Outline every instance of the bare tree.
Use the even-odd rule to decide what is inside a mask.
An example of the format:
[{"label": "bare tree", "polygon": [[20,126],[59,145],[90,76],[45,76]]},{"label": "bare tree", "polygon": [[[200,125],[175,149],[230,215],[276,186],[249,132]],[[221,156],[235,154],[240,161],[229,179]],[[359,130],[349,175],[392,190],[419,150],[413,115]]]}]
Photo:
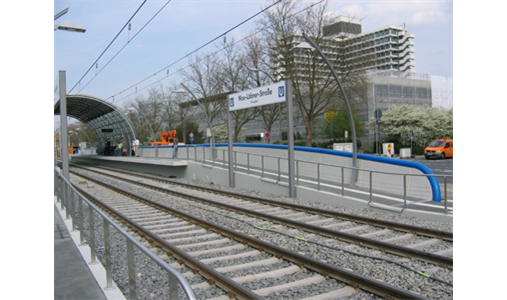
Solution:
[{"label": "bare tree", "polygon": [[164,109],[163,120],[167,130],[164,131],[173,130],[177,127],[181,128],[182,130],[183,143],[187,143],[187,129],[189,122],[193,120],[195,115],[196,110],[194,106],[189,105],[188,98],[184,97],[181,93],[174,93],[179,87],[175,85],[171,87],[166,87],[165,94],[165,98],[167,99],[164,103]]},{"label": "bare tree", "polygon": [[[244,51],[235,47],[234,38],[232,41],[228,43],[225,41],[221,46],[224,50],[223,58],[220,61],[220,75],[218,76],[223,90],[228,93],[234,93],[252,88],[248,81],[249,72],[244,63],[245,57]],[[248,108],[239,110],[231,111],[231,115],[233,126],[233,142],[238,142],[238,137],[241,130],[244,125],[253,120],[258,116],[259,112],[258,108]],[[223,104],[226,105],[228,99],[224,99]]]},{"label": "bare tree", "polygon": [[[256,57],[257,69],[263,74],[269,77],[271,81],[276,82],[287,79],[287,68],[291,54],[290,53],[292,46],[290,42],[290,38],[297,34],[297,27],[298,23],[293,16],[298,4],[300,1],[284,0],[268,11],[256,22],[256,26],[259,32],[261,48],[267,50],[267,52],[255,50],[257,48],[251,47],[256,53]],[[285,104],[281,103],[280,104],[270,105],[262,108],[261,115],[268,131],[270,131],[274,123],[278,118],[279,124],[279,128],[280,144],[282,139],[282,119],[284,115],[284,110]]]},{"label": "bare tree", "polygon": [[[329,109],[343,108],[344,104],[341,93],[337,93],[338,86],[330,71],[316,51],[311,51],[297,48],[296,46],[303,41],[300,33],[305,32],[322,49],[326,47],[329,39],[325,38],[323,32],[323,26],[333,22],[332,17],[325,14],[327,3],[313,5],[298,11],[300,1],[285,0],[273,10],[264,14],[266,15],[258,24],[263,27],[263,38],[269,45],[271,52],[270,61],[282,77],[292,80],[295,94],[295,107],[303,120],[306,128],[305,145],[311,146],[314,123],[317,118],[321,116]],[[340,74],[342,83],[346,88],[349,95],[354,96],[349,98],[354,99],[357,105],[362,104],[361,99],[366,99],[365,75],[357,72],[351,67],[342,65],[343,59],[339,53],[332,53],[328,57],[336,71]],[[336,41],[333,49],[342,46]]]},{"label": "bare tree", "polygon": [[217,97],[222,91],[222,87],[218,78],[217,74],[219,74],[219,67],[216,56],[212,55],[207,55],[203,56],[196,54],[189,59],[189,69],[184,71],[183,70],[183,75],[186,80],[184,84],[191,89],[195,96],[199,98],[212,125],[215,119],[220,116],[224,105],[220,106],[220,103],[216,103]]},{"label": "bare tree", "polygon": [[[247,78],[251,81],[253,86],[261,86],[270,84],[276,82],[269,63],[269,53],[264,51],[263,50],[263,41],[259,35],[251,35],[246,41],[244,48],[245,53],[244,60],[244,66],[249,70]],[[280,144],[282,134],[281,123],[282,109],[285,105],[280,103],[276,104],[266,105],[257,108],[268,132],[272,132],[272,128],[275,122],[279,120],[279,128]],[[267,138],[267,143],[270,143],[270,138]]]},{"label": "bare tree", "polygon": [[136,133],[141,141],[145,143],[152,140],[157,141],[158,132],[159,132],[163,124],[162,114],[163,108],[164,95],[162,86],[152,86],[148,91],[148,96],[146,97],[139,93],[126,108],[126,110],[133,124]]}]

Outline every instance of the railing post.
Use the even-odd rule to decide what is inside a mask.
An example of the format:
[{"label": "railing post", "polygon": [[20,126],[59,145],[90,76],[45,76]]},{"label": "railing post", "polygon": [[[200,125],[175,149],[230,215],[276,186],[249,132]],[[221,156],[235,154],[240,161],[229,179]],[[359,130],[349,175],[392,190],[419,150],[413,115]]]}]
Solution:
[{"label": "railing post", "polygon": [[261,156],[262,170],[262,176],[260,177],[264,178],[264,155]]},{"label": "railing post", "polygon": [[194,147],[194,157],[196,163],[197,161],[197,147]]},{"label": "railing post", "polygon": [[320,190],[320,163],[317,163],[317,180],[318,190]]},{"label": "railing post", "polygon": [[247,153],[247,174],[250,174],[250,153]]},{"label": "railing post", "polygon": [[297,184],[299,187],[299,176],[300,178],[299,169],[299,160],[296,160],[297,178]]},{"label": "railing post", "polygon": [[55,193],[56,193],[55,195],[57,199],[57,203],[60,202],[59,187],[59,176],[57,172],[56,171],[55,169],[54,173],[55,171]]},{"label": "railing post", "polygon": [[91,262],[88,264],[94,265],[92,264],[97,264],[96,257],[96,251],[94,235],[94,226],[93,213],[93,209],[91,205],[89,205],[89,222],[88,220],[89,226],[89,245],[91,252]]},{"label": "railing post", "polygon": [[444,196],[445,208],[444,213],[446,214],[448,213],[447,198],[447,176],[444,176]]},{"label": "railing post", "polygon": [[60,189],[59,187],[60,194],[60,210],[64,210],[65,206],[65,197],[64,192],[65,192],[63,176],[60,176],[60,183],[59,181]]},{"label": "railing post", "polygon": [[168,274],[168,284],[169,292],[168,299],[179,299],[178,291],[178,287],[177,282],[178,284],[178,279],[174,275],[169,272],[167,272]]},{"label": "railing post", "polygon": [[342,196],[344,196],[344,167],[341,167],[341,184],[342,192]]},{"label": "railing post", "polygon": [[134,254],[133,243],[128,238],[127,241],[127,255],[128,267],[129,289],[129,299],[133,300],[137,300],[136,290],[135,275],[135,267]]},{"label": "railing post", "polygon": [[75,194],[74,190],[70,189],[70,193],[71,209],[72,226],[72,230],[70,231],[76,231],[77,225],[76,215],[75,202],[74,198]]},{"label": "railing post", "polygon": [[278,158],[278,180],[280,183],[281,179],[281,171],[280,158]]},{"label": "railing post", "polygon": [[81,197],[79,197],[79,202],[78,207],[79,213],[78,211],[79,217],[79,223],[78,223],[80,234],[80,246],[83,245],[85,245],[85,241],[84,224],[84,220],[83,213],[84,215],[83,206],[83,201]]},{"label": "railing post", "polygon": [[407,200],[407,186],[406,181],[407,175],[405,174],[403,175],[404,183],[404,209],[406,208]]},{"label": "railing post", "polygon": [[69,210],[70,210],[69,205],[69,187],[67,183],[67,182],[64,181],[64,199],[66,211],[66,219],[67,221],[70,217],[70,213]]},{"label": "railing post", "polygon": [[111,264],[110,243],[109,224],[105,218],[103,218],[104,244],[105,257],[106,267],[106,282],[107,284],[105,289],[108,290],[114,289],[114,288],[112,284],[112,269]]},{"label": "railing post", "polygon": [[372,171],[369,171],[369,179],[370,183],[369,181],[370,189],[369,187],[370,191],[370,200],[368,204],[370,204],[371,203],[373,199],[372,192],[372,185],[373,187],[372,180],[372,173],[373,175]]}]

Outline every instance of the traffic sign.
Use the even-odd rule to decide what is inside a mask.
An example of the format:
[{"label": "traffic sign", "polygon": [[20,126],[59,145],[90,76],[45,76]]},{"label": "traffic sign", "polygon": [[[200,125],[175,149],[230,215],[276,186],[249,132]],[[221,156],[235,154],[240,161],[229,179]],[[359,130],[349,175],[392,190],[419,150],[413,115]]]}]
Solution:
[{"label": "traffic sign", "polygon": [[193,132],[192,134],[191,132],[189,135],[190,138],[193,138],[194,136]]},{"label": "traffic sign", "polygon": [[194,140],[194,138],[192,137],[190,137],[190,142],[193,142]]},{"label": "traffic sign", "polygon": [[266,132],[265,135],[266,138],[269,138],[270,137],[270,133],[268,132]]}]

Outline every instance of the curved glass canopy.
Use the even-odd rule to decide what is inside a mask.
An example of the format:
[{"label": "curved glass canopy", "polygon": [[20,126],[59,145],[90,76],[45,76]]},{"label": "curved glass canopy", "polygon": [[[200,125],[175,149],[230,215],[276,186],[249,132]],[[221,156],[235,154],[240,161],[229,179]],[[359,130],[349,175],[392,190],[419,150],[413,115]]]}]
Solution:
[{"label": "curved glass canopy", "polygon": [[[67,116],[74,118],[86,124],[93,132],[98,142],[97,150],[100,154],[105,146],[106,140],[108,137],[112,143],[122,141],[129,155],[131,153],[130,149],[132,142],[135,138],[135,133],[132,125],[124,114],[114,105],[102,99],[90,95],[80,94],[69,94],[66,96],[67,102]],[[60,115],[60,101],[55,102],[54,111],[54,115]]]}]

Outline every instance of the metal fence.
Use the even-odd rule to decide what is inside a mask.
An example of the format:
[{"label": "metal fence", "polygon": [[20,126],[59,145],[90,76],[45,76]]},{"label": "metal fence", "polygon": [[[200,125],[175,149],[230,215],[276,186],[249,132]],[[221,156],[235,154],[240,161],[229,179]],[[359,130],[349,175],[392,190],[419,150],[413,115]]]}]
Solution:
[{"label": "metal fence", "polygon": [[[192,300],[196,299],[195,295],[191,287],[185,278],[159,257],[123,229],[75,189],[60,172],[56,167],[54,170],[54,191],[61,209],[66,209],[66,219],[72,218],[72,229],[78,228],[80,232],[80,241],[81,245],[88,244],[91,251],[91,264],[97,263],[97,245],[98,226],[94,226],[94,215],[100,216],[102,220],[105,269],[106,271],[106,285],[105,289],[113,289],[112,275],[111,253],[110,226],[116,229],[119,233],[125,237],[126,243],[128,272],[129,300],[137,299],[137,292],[140,288],[136,286],[135,273],[136,275],[136,268],[134,260],[134,249],[137,248],[148,257],[153,262],[159,265],[168,274],[168,285],[169,299],[178,299],[179,295],[178,290],[178,283],[186,295],[186,299]],[[88,233],[85,232],[85,224],[88,229]]]},{"label": "metal fence", "polygon": [[[411,174],[371,170],[295,159],[295,176],[296,185],[314,189],[340,193],[345,196],[346,191],[355,191],[364,194],[370,206],[376,202],[374,197],[397,197],[401,203],[386,205],[392,207],[396,210],[402,211],[410,204],[421,204],[433,201],[431,188],[428,182],[428,177],[435,177],[441,181],[441,188],[444,192],[441,196],[443,203],[442,210],[446,214],[453,209],[449,207],[448,188],[448,181],[454,177],[449,175]],[[283,157],[250,153],[238,151],[233,151],[233,170],[237,172],[256,175],[265,180],[288,185],[288,159]],[[203,146],[186,146],[186,157],[179,157],[201,163],[205,166],[216,166],[228,168],[228,150]],[[358,179],[353,185],[349,183],[354,169],[358,171]]]}]

